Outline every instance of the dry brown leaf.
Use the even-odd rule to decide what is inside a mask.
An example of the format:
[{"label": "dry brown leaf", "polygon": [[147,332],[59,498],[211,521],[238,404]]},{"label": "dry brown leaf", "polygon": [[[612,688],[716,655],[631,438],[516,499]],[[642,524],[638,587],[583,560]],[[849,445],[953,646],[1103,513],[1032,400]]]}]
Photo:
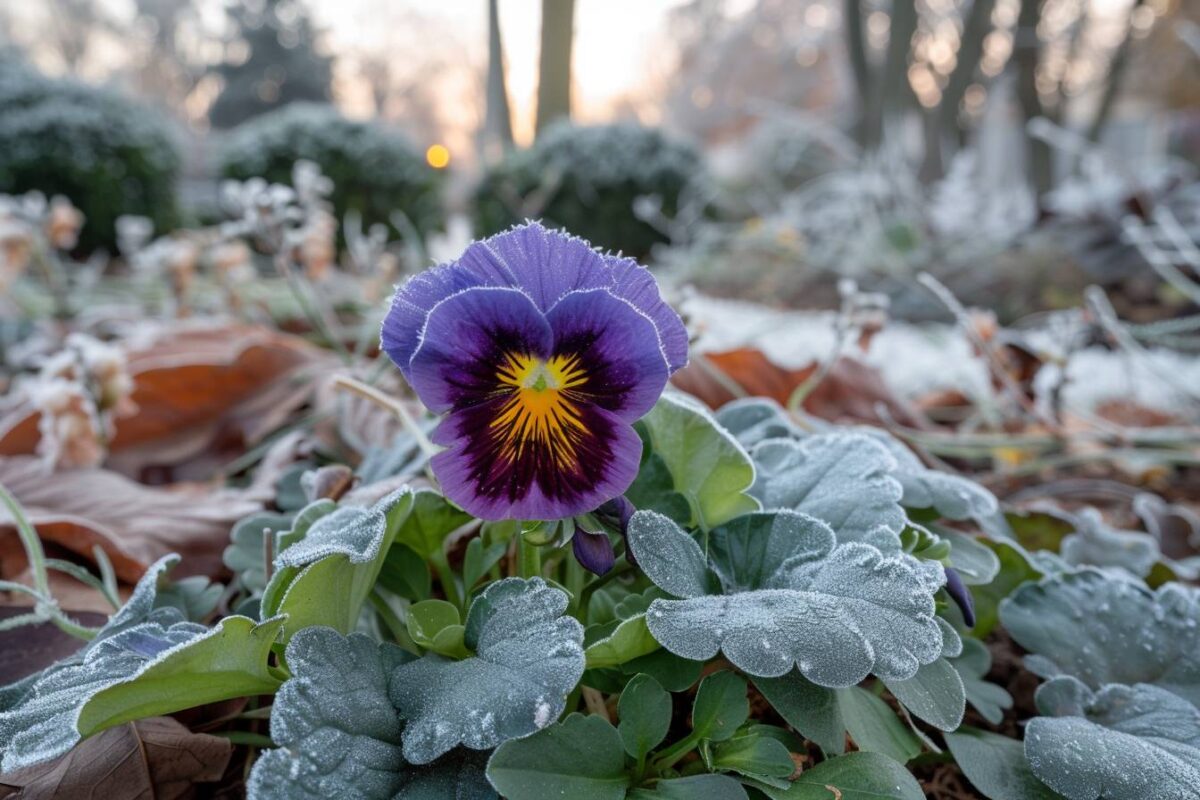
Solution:
[{"label": "dry brown leaf", "polygon": [[[708,364],[700,363],[699,357],[674,376],[671,381],[679,388],[698,397],[714,409],[734,399],[735,395],[710,370],[717,369],[741,387],[747,395],[771,397],[782,404],[787,403],[793,391],[817,369],[815,363],[799,369],[789,369],[776,365],[757,349],[745,348],[725,352],[703,354]],[[887,388],[877,370],[853,359],[842,358],[805,400],[803,409],[822,418],[832,420],[878,421],[875,406],[883,403],[895,420],[907,425],[917,425],[919,421],[909,408]]]},{"label": "dry brown leaf", "polygon": [[154,717],[111,728],[85,740],[59,759],[0,776],[0,799],[13,800],[183,800],[197,796],[197,786],[221,780],[232,755],[232,744],[225,738],[191,732],[179,722],[169,717]]},{"label": "dry brown leaf", "polygon": [[[24,508],[42,538],[90,560],[93,546],[99,544],[110,558],[120,580],[134,582],[154,560],[173,551],[184,557],[176,575],[220,575],[223,570],[221,556],[234,521],[262,508],[261,495],[232,489],[213,489],[205,485],[185,484],[164,488],[143,486],[107,469],[66,470],[47,475],[40,459],[30,456],[0,458],[0,482],[11,491]],[[16,536],[11,520],[0,511],[0,542]],[[0,552],[11,552],[10,544],[0,547]]]},{"label": "dry brown leaf", "polygon": [[[150,345],[129,351],[128,364],[135,386],[132,398],[138,409],[135,414],[117,419],[115,436],[110,444],[107,467],[130,476],[159,483],[207,476],[218,466],[284,424],[302,406],[311,400],[317,381],[333,367],[333,357],[300,338],[259,326],[241,325],[209,326],[177,328]],[[38,441],[38,414],[27,402],[0,418],[0,456],[33,454]]]}]

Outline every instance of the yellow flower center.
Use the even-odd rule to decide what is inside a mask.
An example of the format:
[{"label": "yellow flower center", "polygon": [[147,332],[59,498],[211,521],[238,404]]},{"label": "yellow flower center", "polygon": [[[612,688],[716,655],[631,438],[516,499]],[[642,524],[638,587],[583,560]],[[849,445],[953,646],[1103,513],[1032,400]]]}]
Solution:
[{"label": "yellow flower center", "polygon": [[547,360],[527,355],[509,353],[495,373],[502,389],[509,394],[500,414],[489,426],[499,437],[502,455],[510,460],[520,457],[528,446],[543,448],[559,468],[569,468],[576,465],[576,440],[586,431],[579,413],[577,388],[586,382],[587,377],[577,356],[555,356]]}]

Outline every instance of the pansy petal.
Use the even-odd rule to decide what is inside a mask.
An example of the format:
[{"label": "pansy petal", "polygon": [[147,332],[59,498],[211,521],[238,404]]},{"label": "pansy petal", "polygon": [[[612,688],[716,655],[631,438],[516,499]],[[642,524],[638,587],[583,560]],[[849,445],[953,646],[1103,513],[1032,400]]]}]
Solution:
[{"label": "pansy petal", "polygon": [[636,476],[642,449],[641,440],[629,424],[602,408],[581,403],[572,410],[578,425],[572,424],[566,448],[533,438],[514,444],[506,439],[507,427],[495,424],[504,415],[505,398],[499,397],[452,412],[434,432],[433,441],[449,448],[433,457],[432,466],[446,497],[475,516],[485,520],[521,519],[532,520],[553,520],[589,512],[607,500],[624,493]]},{"label": "pansy petal", "polygon": [[496,287],[473,287],[443,300],[429,313],[421,341],[409,364],[409,380],[422,402],[434,413],[444,413],[454,408],[479,402],[497,388],[497,371],[508,354],[517,353],[543,358],[549,357],[552,344],[552,331],[546,320],[529,297],[515,289]]},{"label": "pansy petal", "polygon": [[444,299],[463,290],[481,284],[480,279],[454,264],[448,264],[424,271],[410,278],[397,289],[389,312],[384,319],[381,334],[381,347],[397,365],[407,378],[409,363],[420,342],[421,334],[430,310]]},{"label": "pansy petal", "polygon": [[657,329],[672,373],[685,366],[688,360],[688,333],[680,317],[671,306],[662,300],[656,280],[647,268],[640,265],[632,259],[613,256],[604,256],[613,271],[614,283],[610,291],[615,295],[629,302],[649,317]]},{"label": "pansy petal", "polygon": [[573,390],[631,423],[649,411],[661,395],[670,374],[655,325],[644,313],[605,290],[585,290],[571,293],[558,302],[546,316],[554,332],[556,356],[578,359],[584,381]]},{"label": "pansy petal", "polygon": [[585,568],[597,575],[602,575],[611,570],[615,563],[615,552],[608,537],[604,532],[594,533],[578,529],[572,539],[573,554],[578,562]]},{"label": "pansy petal", "polygon": [[[567,293],[580,289],[603,288],[611,286],[614,280],[611,268],[587,241],[559,231],[551,231],[534,221],[489,238],[480,244],[503,264],[512,275],[513,285],[529,294],[541,310],[546,311]],[[472,269],[483,275],[485,268],[482,254],[472,254]]]}]

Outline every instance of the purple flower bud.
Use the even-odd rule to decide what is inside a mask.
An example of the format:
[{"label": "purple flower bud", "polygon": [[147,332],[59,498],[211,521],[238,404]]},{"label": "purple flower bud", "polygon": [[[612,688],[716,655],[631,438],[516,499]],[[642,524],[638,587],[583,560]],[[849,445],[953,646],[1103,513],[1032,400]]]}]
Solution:
[{"label": "purple flower bud", "polygon": [[603,532],[593,533],[577,528],[572,540],[573,551],[576,559],[584,568],[597,575],[602,575],[608,572],[613,566],[615,562],[615,553],[607,534]]},{"label": "purple flower bud", "polygon": [[947,593],[960,609],[965,623],[968,628],[974,627],[976,619],[973,597],[956,570],[950,567],[944,567],[946,582],[945,588]]}]

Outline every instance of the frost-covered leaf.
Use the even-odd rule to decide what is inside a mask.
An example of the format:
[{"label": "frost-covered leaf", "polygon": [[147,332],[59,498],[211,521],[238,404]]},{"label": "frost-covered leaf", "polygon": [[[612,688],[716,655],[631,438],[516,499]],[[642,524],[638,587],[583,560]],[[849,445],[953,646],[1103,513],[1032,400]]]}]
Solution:
[{"label": "frost-covered leaf", "polygon": [[904,443],[888,432],[878,428],[859,426],[854,429],[881,443],[895,459],[896,466],[892,474],[900,482],[903,491],[901,504],[907,508],[924,509],[930,508],[946,519],[955,520],[973,519],[980,522],[993,517],[999,512],[999,505],[995,496],[984,487],[969,479],[926,467],[921,461]]},{"label": "frost-covered leaf", "polygon": [[473,602],[466,621],[465,643],[476,655],[457,662],[432,653],[397,669],[391,677],[390,697],[407,722],[403,737],[405,758],[412,763],[426,764],[459,744],[475,749],[489,749],[505,741],[534,733],[555,721],[564,709],[566,697],[578,682],[584,670],[583,629],[575,619],[563,616],[568,604],[568,595],[537,578],[526,580],[511,578],[490,585]]},{"label": "frost-covered leaf", "polygon": [[970,782],[990,800],[1059,800],[1060,796],[1040,781],[1032,772],[1025,757],[1023,742],[982,730],[964,727],[957,732],[945,734],[946,743],[959,766]]},{"label": "frost-covered leaf", "polygon": [[756,478],[754,464],[737,440],[720,426],[708,411],[694,399],[681,394],[669,393],[662,396],[654,407],[639,423],[647,432],[653,454],[660,458],[670,474],[675,490],[687,499],[693,515],[690,523],[709,529],[741,514],[758,509],[758,502],[747,493]]},{"label": "frost-covered leaf", "polygon": [[758,474],[751,492],[768,509],[789,509],[816,517],[829,525],[842,543],[863,541],[892,550],[896,549],[895,539],[905,527],[906,516],[900,504],[901,486],[892,475],[897,463],[884,446],[873,439],[857,433],[829,433],[811,436],[798,442],[778,439],[760,442],[752,451]]},{"label": "frost-covered leaf", "polygon": [[273,693],[281,682],[269,670],[268,657],[283,625],[283,619],[278,617],[259,624],[245,617],[233,616],[222,619],[216,627],[160,653],[129,677],[92,694],[77,712],[76,727],[81,735],[87,736],[110,727],[137,719],[171,713],[222,700]]},{"label": "frost-covered leaf", "polygon": [[884,680],[888,690],[915,716],[943,731],[954,731],[961,723],[965,711],[966,695],[963,682],[955,668],[943,657],[922,666],[914,676],[906,680]]},{"label": "frost-covered leaf", "polygon": [[414,493],[412,510],[401,525],[396,535],[396,541],[407,546],[427,560],[443,549],[445,540],[448,535],[471,520],[471,516],[453,506],[439,493],[428,490],[419,490]]},{"label": "frost-covered leaf", "polygon": [[93,695],[134,675],[158,655],[203,633],[203,626],[187,622],[179,622],[168,627],[156,622],[143,622],[89,643],[78,662],[55,665],[30,684],[17,704],[0,713],[0,747],[3,751],[0,772],[14,770],[59,756],[71,749],[82,738],[77,724],[80,710]]},{"label": "frost-covered leaf", "polygon": [[312,523],[303,538],[287,547],[275,559],[276,573],[263,594],[262,616],[286,615],[285,640],[307,626],[325,625],[345,633],[355,630],[361,609],[381,570],[397,531],[408,518],[414,502],[414,493],[407,487],[390,494],[369,508],[344,506]]},{"label": "frost-covered leaf", "polygon": [[206,632],[204,626],[185,621],[182,612],[174,606],[156,607],[159,588],[169,585],[167,574],[179,561],[179,556],[169,555],[154,563],[138,582],[126,603],[79,653],[52,666],[44,671],[0,692],[0,752],[0,771],[8,771],[54,758],[69,750],[82,737],[76,724],[80,710],[92,695],[134,675],[163,652]]},{"label": "frost-covered leaf", "polygon": [[1200,709],[1164,689],[1145,684],[1105,686],[1095,693],[1075,678],[1065,676],[1053,679],[1039,688],[1035,698],[1039,709],[1044,715],[1028,722],[1024,751],[1033,772],[1041,781],[1071,800],[1142,800],[1153,797],[1157,800],[1196,800],[1200,795]]},{"label": "frost-covered leaf", "polygon": [[358,633],[346,638],[330,628],[312,627],[297,633],[287,647],[287,660],[294,674],[277,692],[271,714],[271,736],[278,748],[263,753],[254,765],[248,785],[248,796],[254,800],[295,800],[353,796],[371,800],[389,800],[400,795],[407,769],[401,754],[401,718],[388,699],[388,682],[391,672],[411,656],[393,645],[380,644]]},{"label": "frost-covered leaf", "polygon": [[961,656],[950,659],[950,664],[957,670],[965,688],[967,702],[971,704],[985,720],[995,725],[1000,723],[1003,718],[1003,712],[1013,706],[1013,699],[1005,689],[984,679],[991,667],[992,659],[987,647],[976,638],[964,638]]},{"label": "frost-covered leaf", "polygon": [[715,416],[716,421],[737,439],[745,448],[750,449],[760,441],[777,438],[798,438],[803,432],[790,418],[786,410],[775,400],[765,397],[748,397],[729,402],[716,411]]},{"label": "frost-covered leaf", "polygon": [[559,800],[566,797],[575,800],[624,800],[631,779],[625,769],[625,755],[620,736],[612,725],[600,717],[572,714],[562,721],[528,738],[505,742],[492,754],[487,767],[487,777],[502,796],[527,800]]},{"label": "frost-covered leaf", "polygon": [[1087,565],[1101,567],[1114,567],[1126,570],[1139,577],[1146,577],[1161,556],[1157,541],[1151,534],[1135,531],[1118,530],[1109,526],[1096,509],[1086,508],[1075,516],[1076,530],[1062,540],[1060,554],[1067,563],[1073,566]]},{"label": "frost-covered leaf", "polygon": [[993,551],[999,560],[1000,568],[993,580],[986,584],[973,586],[971,592],[974,602],[976,622],[972,629],[973,635],[985,638],[1000,621],[1000,603],[1021,585],[1043,577],[1044,572],[1025,549],[1015,542],[990,538],[982,538],[978,541]]},{"label": "frost-covered leaf", "polygon": [[754,676],[780,676],[797,666],[807,678],[826,686],[852,686],[871,673],[900,681],[912,677],[920,666],[938,659],[943,647],[943,631],[936,619],[934,595],[945,579],[941,564],[918,561],[904,554],[885,556],[876,548],[860,543],[836,544],[832,529],[819,520],[792,511],[752,513],[710,532],[710,570],[719,580],[722,593],[705,589],[701,576],[694,575],[681,586],[671,576],[670,565],[682,563],[678,553],[692,563],[700,551],[692,538],[672,522],[652,512],[636,513],[627,530],[631,548],[650,578],[670,593],[681,592],[683,600],[654,600],[646,616],[650,631],[665,648],[688,659],[706,660],[721,651],[734,665]]},{"label": "frost-covered leaf", "polygon": [[755,783],[755,787],[772,800],[922,800],[925,796],[915,778],[899,763],[879,753],[859,752],[833,758],[805,771],[786,789]]},{"label": "frost-covered leaf", "polygon": [[959,574],[965,585],[986,585],[996,578],[1000,569],[1000,560],[994,551],[976,538],[956,530],[937,525],[934,530],[938,536],[947,541],[951,545],[950,564]]},{"label": "frost-covered leaf", "polygon": [[1048,577],[1036,584],[1025,584],[1003,603],[1001,611],[1004,626],[1016,642],[1032,654],[1026,657],[1026,667],[1045,678],[1063,674],[1076,677],[1095,690],[1109,683],[1157,685],[1200,707],[1200,599],[1195,589],[1171,582],[1153,592],[1134,581],[1090,569]]}]

